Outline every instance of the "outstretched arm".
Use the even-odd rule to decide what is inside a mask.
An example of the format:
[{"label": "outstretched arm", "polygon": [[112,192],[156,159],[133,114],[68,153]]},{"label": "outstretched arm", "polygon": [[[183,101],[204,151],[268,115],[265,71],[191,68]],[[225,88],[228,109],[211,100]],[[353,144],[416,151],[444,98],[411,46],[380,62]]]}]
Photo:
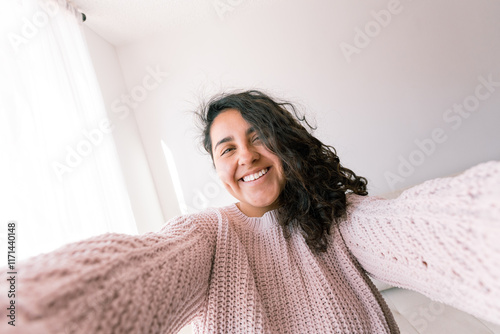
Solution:
[{"label": "outstretched arm", "polygon": [[472,168],[456,177],[431,180],[407,190],[394,200],[350,195],[347,218],[340,224],[340,229],[347,246],[365,270],[374,277],[393,285],[418,291],[434,300],[446,303],[486,320],[500,324],[500,162],[488,162]]},{"label": "outstretched arm", "polygon": [[[17,289],[16,306],[19,317],[11,333],[156,333],[177,331],[193,318],[203,305],[208,289],[210,272],[215,248],[215,234],[217,222],[211,214],[198,214],[176,218],[170,221],[158,232],[135,236],[119,234],[107,234],[67,245],[53,252],[36,257],[18,265],[19,285]],[[0,328],[4,328],[9,327],[4,320]]]}]

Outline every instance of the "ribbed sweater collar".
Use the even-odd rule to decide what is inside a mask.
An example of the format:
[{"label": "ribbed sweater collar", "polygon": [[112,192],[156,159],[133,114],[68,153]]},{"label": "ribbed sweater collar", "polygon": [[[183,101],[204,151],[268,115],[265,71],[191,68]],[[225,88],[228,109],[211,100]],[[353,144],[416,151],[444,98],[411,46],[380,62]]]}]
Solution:
[{"label": "ribbed sweater collar", "polygon": [[272,210],[267,212],[261,217],[249,217],[242,212],[240,210],[235,203],[234,203],[224,208],[224,211],[236,222],[241,226],[247,229],[257,231],[264,231],[278,225],[277,218],[277,210]]}]

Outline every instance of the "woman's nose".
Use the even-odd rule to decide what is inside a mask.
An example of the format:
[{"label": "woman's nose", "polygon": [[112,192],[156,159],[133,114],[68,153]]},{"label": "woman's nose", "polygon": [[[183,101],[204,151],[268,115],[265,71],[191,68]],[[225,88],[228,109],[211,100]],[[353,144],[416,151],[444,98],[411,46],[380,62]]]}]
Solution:
[{"label": "woman's nose", "polygon": [[245,165],[250,164],[257,160],[258,159],[260,155],[259,154],[255,149],[255,148],[248,146],[250,147],[244,147],[240,148],[239,153],[239,164],[241,165]]}]

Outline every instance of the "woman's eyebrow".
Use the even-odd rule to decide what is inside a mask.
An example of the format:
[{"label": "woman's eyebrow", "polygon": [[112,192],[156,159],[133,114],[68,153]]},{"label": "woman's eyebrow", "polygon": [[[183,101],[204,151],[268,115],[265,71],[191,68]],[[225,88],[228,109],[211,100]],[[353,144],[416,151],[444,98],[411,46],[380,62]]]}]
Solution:
[{"label": "woman's eyebrow", "polygon": [[224,138],[217,142],[214,148],[214,152],[216,150],[219,145],[224,143],[227,142],[234,140],[234,137],[232,136],[228,136]]},{"label": "woman's eyebrow", "polygon": [[246,134],[247,136],[255,132],[255,129],[252,127],[251,127],[246,130]]},{"label": "woman's eyebrow", "polygon": [[[214,146],[214,151],[216,150],[219,145],[230,141],[234,140],[234,137],[232,136],[229,136],[225,137],[216,143],[215,148]],[[245,133],[247,136],[255,132],[255,129],[252,127],[251,127],[247,129]]]}]

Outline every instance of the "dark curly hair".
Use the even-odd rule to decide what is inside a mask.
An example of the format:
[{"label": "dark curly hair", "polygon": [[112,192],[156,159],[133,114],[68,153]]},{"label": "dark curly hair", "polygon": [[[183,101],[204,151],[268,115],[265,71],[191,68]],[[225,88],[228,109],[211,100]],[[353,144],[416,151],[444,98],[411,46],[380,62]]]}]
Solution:
[{"label": "dark curly hair", "polygon": [[[279,206],[277,213],[279,224],[284,227],[300,228],[307,244],[314,251],[325,252],[328,246],[327,235],[331,228],[346,211],[346,193],[351,192],[360,195],[367,195],[367,178],[357,176],[353,171],[342,166],[334,148],[324,144],[310,133],[305,127],[314,130],[304,116],[300,116],[295,107],[290,102],[278,102],[263,92],[255,90],[222,94],[213,98],[201,107],[197,113],[202,129],[202,142],[205,149],[213,158],[210,131],[214,119],[222,112],[228,109],[237,109],[246,121],[254,127],[265,146],[281,159],[285,178],[285,185],[278,199]],[[286,238],[290,236],[290,229],[284,229]]]}]

